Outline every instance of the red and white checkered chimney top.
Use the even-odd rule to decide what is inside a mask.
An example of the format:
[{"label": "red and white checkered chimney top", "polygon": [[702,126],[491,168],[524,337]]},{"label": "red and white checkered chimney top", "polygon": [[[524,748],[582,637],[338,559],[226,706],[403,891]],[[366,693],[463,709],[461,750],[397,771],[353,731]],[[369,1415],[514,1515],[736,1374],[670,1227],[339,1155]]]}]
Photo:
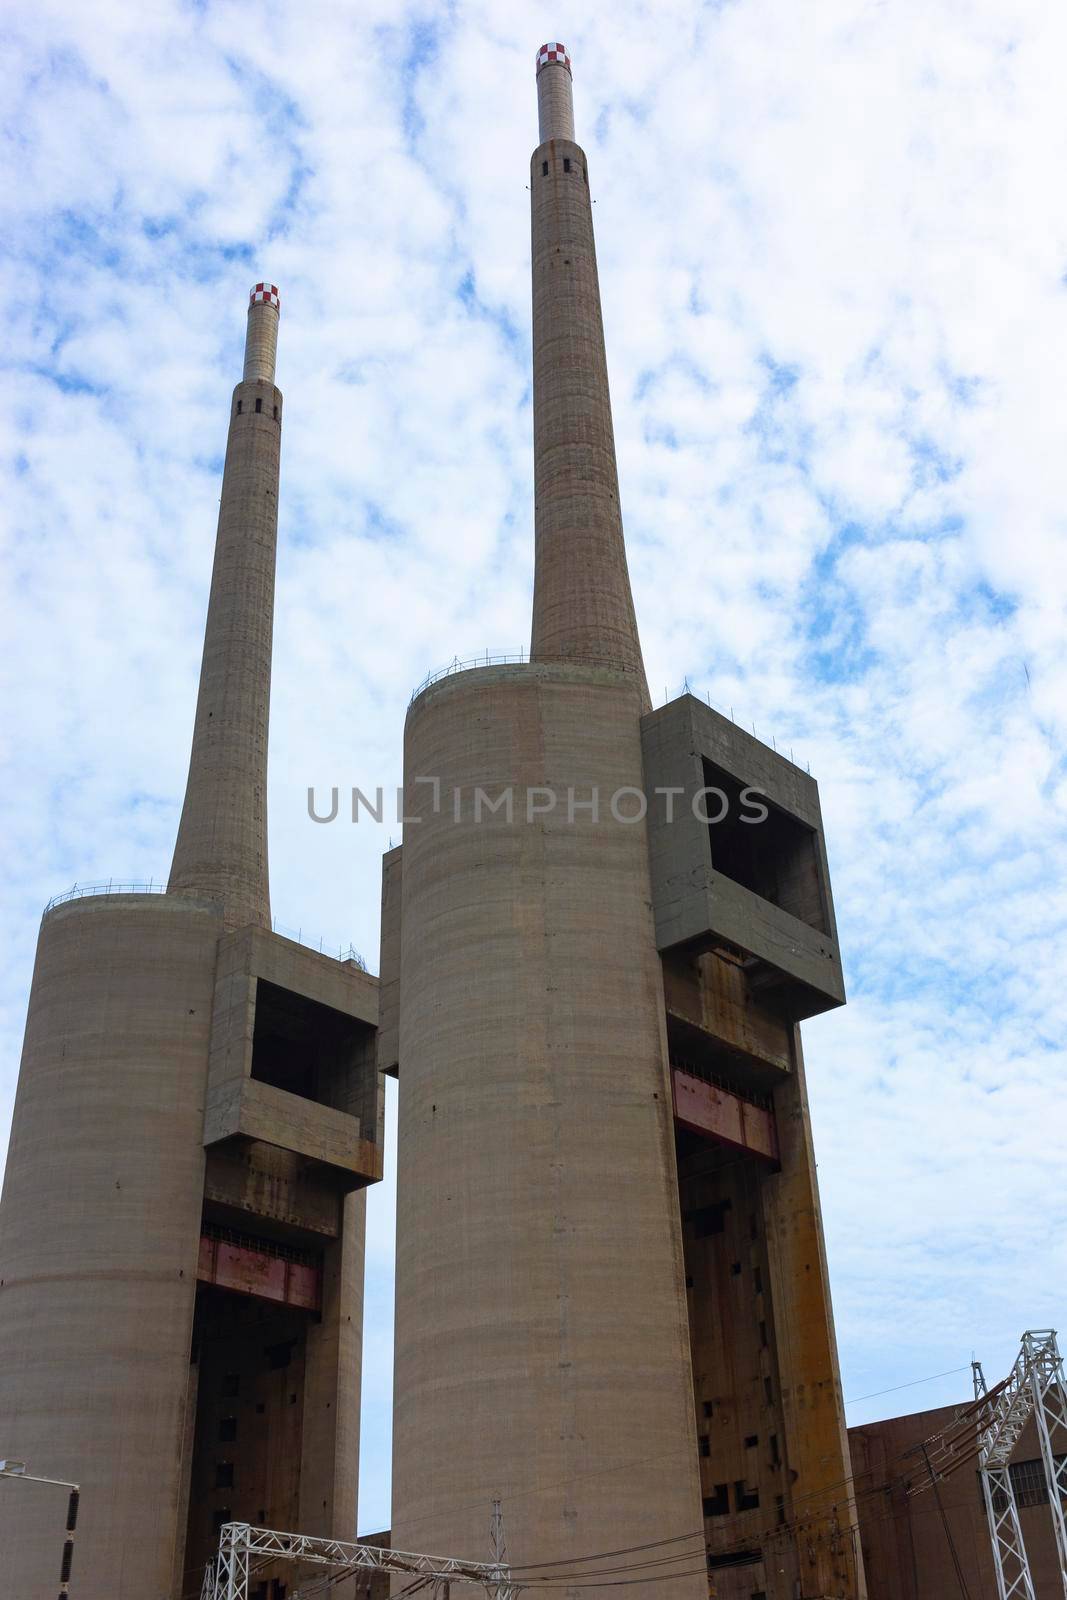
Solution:
[{"label": "red and white checkered chimney top", "polygon": [[537,54],[536,63],[537,74],[551,62],[557,62],[564,66],[567,72],[571,75],[571,61],[563,43],[556,42],[542,44]]},{"label": "red and white checkered chimney top", "polygon": [[280,295],[276,286],[265,282],[261,282],[256,284],[250,292],[250,305],[261,303],[272,305],[280,313]]}]

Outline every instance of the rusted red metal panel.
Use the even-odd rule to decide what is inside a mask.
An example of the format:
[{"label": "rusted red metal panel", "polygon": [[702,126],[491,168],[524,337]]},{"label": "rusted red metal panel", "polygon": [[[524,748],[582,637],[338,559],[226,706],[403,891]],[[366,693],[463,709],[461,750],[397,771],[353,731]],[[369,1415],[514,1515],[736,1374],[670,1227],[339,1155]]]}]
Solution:
[{"label": "rusted red metal panel", "polygon": [[778,1143],[773,1111],[756,1106],[725,1089],[673,1067],[671,1073],[674,1116],[679,1123],[693,1132],[751,1153],[777,1165],[779,1158]]},{"label": "rusted red metal panel", "polygon": [[251,1245],[203,1235],[200,1242],[198,1278],[222,1288],[283,1304],[289,1304],[310,1310],[319,1310],[321,1302],[321,1271],[314,1264],[295,1262],[267,1250],[260,1250]]}]

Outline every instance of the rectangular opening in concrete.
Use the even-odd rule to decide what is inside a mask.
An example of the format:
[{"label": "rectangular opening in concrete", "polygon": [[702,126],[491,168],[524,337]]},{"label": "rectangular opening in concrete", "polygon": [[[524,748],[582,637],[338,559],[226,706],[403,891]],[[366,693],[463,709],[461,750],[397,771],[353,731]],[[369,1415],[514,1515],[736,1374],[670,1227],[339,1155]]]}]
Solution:
[{"label": "rectangular opening in concrete", "polygon": [[256,985],[251,1078],[322,1105],[358,1116],[365,1109],[367,1060],[372,1059],[375,1047],[374,1030],[371,1026],[319,1002],[259,978]]},{"label": "rectangular opening in concrete", "polygon": [[[815,831],[768,800],[741,785],[731,774],[703,759],[704,782],[711,793],[704,796],[704,811],[708,819],[713,869],[820,932],[828,933],[826,910],[823,896]],[[761,808],[767,812],[763,820],[758,820]]]},{"label": "rectangular opening in concrete", "polygon": [[299,1527],[299,1491],[304,1419],[303,1395],[307,1332],[316,1319],[312,1311],[202,1281],[197,1285],[189,1396],[195,1406],[183,1588],[198,1593],[203,1566],[216,1549],[221,1523],[236,1520],[282,1528]]}]

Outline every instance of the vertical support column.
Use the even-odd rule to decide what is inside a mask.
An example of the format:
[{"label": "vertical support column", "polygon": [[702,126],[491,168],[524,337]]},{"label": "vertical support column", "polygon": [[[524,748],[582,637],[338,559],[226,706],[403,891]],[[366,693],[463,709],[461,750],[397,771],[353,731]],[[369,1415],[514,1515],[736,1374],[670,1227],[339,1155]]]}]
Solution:
[{"label": "vertical support column", "polygon": [[849,1600],[866,1600],[866,1584],[854,1532],[858,1521],[851,1475],[814,1156],[799,1030],[794,1028],[794,1073],[775,1095],[781,1162],[781,1173],[763,1179],[762,1192],[769,1266],[772,1278],[781,1408],[786,1428],[786,1460],[796,1476],[796,1537],[804,1581],[812,1594],[849,1596]]},{"label": "vertical support column", "polygon": [[226,929],[270,924],[266,797],[268,733],[277,531],[282,396],[273,383],[280,303],[276,287],[261,282],[251,291],[243,378],[233,397],[188,780],[168,887],[171,892],[213,900],[222,906]]},{"label": "vertical support column", "polygon": [[645,710],[649,705],[624,543],[586,154],[574,141],[570,59],[561,44],[544,45],[536,57],[541,141],[531,161],[535,496],[535,571],[531,660],[568,661],[629,672],[638,679]]},{"label": "vertical support column", "polygon": [[979,1472],[991,1541],[998,1600],[1036,1600],[1008,1464],[996,1467],[983,1466]]}]

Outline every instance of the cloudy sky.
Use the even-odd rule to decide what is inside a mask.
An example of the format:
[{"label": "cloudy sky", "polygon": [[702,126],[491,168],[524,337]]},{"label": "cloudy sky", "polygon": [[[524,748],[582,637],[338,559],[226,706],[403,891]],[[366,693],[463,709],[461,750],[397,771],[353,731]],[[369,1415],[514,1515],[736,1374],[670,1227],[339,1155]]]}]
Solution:
[{"label": "cloudy sky", "polygon": [[[230,390],[239,375],[248,287],[266,275],[283,291],[279,382],[286,395],[270,791],[272,898],[280,926],[377,955],[379,859],[398,827],[308,821],[306,787],[397,782],[404,708],[415,683],[451,658],[527,643],[532,554],[527,162],[537,138],[533,57],[542,39],[563,37],[574,59],[578,134],[590,160],[623,498],[637,608],[656,702],[688,684],[809,765],[820,781],[851,1004],[805,1028],[838,1335],[851,1423],[963,1397],[973,1350],[1000,1376],[1026,1327],[1056,1325],[1064,1310],[1063,1110],[1067,832],[1067,528],[1067,225],[1060,197],[1067,153],[1062,86],[1067,10],[1037,1],[588,1],[572,13],[531,4],[192,0],[13,0],[3,26],[2,417],[5,650],[3,1007],[0,1124],[9,1118],[38,918],[47,897],[75,882],[165,876],[184,785]],[[372,1199],[361,1529],[388,1523],[392,1204],[386,1185]]]}]

